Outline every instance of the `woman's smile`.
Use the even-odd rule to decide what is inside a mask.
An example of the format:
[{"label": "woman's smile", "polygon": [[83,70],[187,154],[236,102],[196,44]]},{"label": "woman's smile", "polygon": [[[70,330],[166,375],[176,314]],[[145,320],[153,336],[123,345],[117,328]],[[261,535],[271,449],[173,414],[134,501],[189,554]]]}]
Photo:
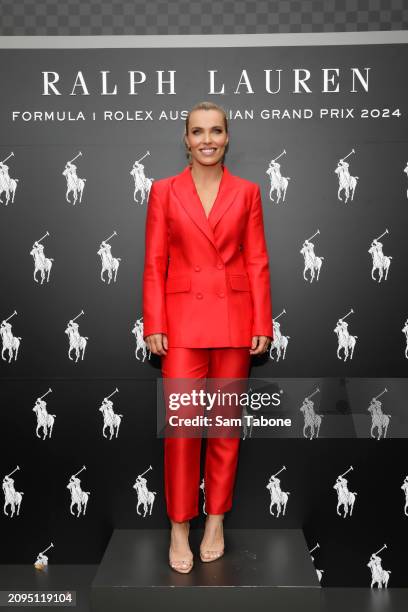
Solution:
[{"label": "woman's smile", "polygon": [[203,155],[208,156],[212,155],[216,150],[216,148],[202,148],[204,149],[199,149],[199,150]]}]

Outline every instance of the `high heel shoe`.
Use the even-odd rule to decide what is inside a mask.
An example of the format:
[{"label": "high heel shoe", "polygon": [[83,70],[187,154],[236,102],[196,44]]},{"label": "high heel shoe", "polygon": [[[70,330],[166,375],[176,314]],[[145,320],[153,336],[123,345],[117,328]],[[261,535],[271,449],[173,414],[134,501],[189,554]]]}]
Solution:
[{"label": "high heel shoe", "polygon": [[[200,547],[200,558],[202,562],[210,562],[220,558],[224,555],[224,548],[220,550],[202,550]],[[203,554],[208,555],[210,555],[210,558],[203,557]]]},{"label": "high heel shoe", "polygon": [[186,574],[190,572],[192,570],[194,563],[193,559],[189,560],[185,560],[171,561],[170,556],[169,559],[169,564],[171,568],[179,573]]},{"label": "high heel shoe", "polygon": [[207,549],[205,549],[200,546],[200,558],[202,562],[209,562],[214,561],[220,558],[224,555],[224,548],[215,550]]},{"label": "high heel shoe", "polygon": [[[192,569],[194,564],[194,558],[189,559],[185,559],[174,561],[172,561],[171,556],[170,550],[172,549],[170,545],[169,556],[169,564],[171,568],[179,573],[185,574],[189,573]],[[187,535],[189,535],[190,525],[188,525],[188,530]]]}]

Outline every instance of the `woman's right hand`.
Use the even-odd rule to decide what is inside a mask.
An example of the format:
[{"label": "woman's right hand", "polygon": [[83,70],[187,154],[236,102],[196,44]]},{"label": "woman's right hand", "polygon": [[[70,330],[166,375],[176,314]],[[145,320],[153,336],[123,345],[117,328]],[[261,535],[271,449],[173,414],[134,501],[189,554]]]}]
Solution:
[{"label": "woman's right hand", "polygon": [[157,333],[159,334],[154,334],[150,335],[145,338],[145,342],[148,348],[151,353],[161,356],[167,355],[168,345],[168,340],[167,335],[162,333]]}]

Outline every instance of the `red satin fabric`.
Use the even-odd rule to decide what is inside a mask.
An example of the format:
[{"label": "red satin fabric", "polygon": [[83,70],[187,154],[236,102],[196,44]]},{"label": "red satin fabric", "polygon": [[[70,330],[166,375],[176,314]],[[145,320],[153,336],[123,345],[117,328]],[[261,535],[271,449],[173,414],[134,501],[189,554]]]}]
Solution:
[{"label": "red satin fabric", "polygon": [[[202,438],[164,438],[164,466],[165,494],[168,516],[173,520],[179,522],[191,519],[199,514],[200,456]],[[196,388],[202,388],[206,378],[247,378],[249,374],[250,356],[248,348],[193,348],[169,347],[167,355],[162,357],[162,378],[198,378]],[[205,507],[207,514],[222,514],[231,509],[233,489],[237,467],[240,438],[209,438],[206,441],[205,469],[204,473],[205,485]]]},{"label": "red satin fabric", "polygon": [[268,253],[265,235],[260,185],[229,173],[227,167],[223,165],[223,174],[216,199],[207,218],[197,192],[190,170],[188,166],[179,174],[152,182],[147,209],[144,271],[143,276],[143,337],[158,333],[167,334],[169,347],[199,348],[250,347],[253,335],[273,337],[272,310]]}]

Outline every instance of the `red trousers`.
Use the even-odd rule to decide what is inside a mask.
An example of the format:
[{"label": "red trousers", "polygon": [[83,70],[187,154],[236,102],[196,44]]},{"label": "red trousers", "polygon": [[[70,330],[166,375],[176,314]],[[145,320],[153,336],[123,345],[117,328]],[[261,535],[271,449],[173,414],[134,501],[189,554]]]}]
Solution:
[{"label": "red trousers", "polygon": [[[201,438],[169,438],[164,438],[164,466],[165,496],[168,516],[174,521],[181,522],[188,520],[199,514],[200,460]],[[202,383],[206,378],[247,378],[249,373],[250,357],[249,348],[195,348],[169,347],[166,355],[162,357],[162,378],[189,378],[200,379]],[[204,478],[205,486],[205,509],[208,514],[222,514],[231,509],[233,489],[237,466],[240,437],[230,438],[207,437]]]}]

